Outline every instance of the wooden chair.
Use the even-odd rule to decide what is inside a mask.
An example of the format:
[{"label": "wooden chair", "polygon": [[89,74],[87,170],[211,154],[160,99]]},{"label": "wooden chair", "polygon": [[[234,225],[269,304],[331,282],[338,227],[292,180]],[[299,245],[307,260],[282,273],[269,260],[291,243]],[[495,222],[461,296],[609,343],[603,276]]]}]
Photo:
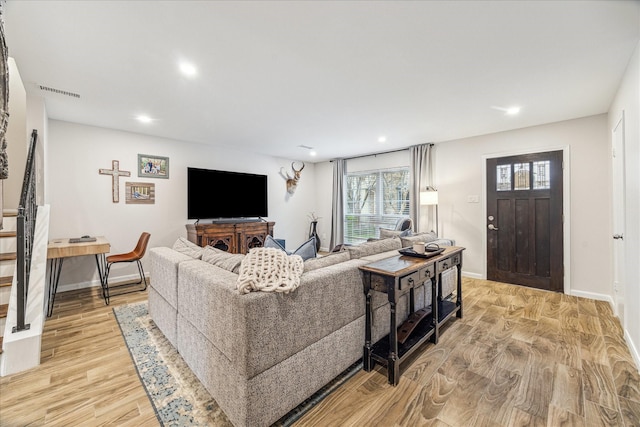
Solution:
[{"label": "wooden chair", "polygon": [[140,260],[144,257],[150,236],[148,232],[143,232],[140,237],[134,250],[130,252],[126,253],[110,255],[106,258],[107,264],[103,290],[103,294],[106,304],[108,305],[110,301],[110,288],[108,281],[108,277],[110,272],[111,266],[116,263],[131,262],[136,262],[137,264],[140,276],[140,281],[135,283],[128,283],[112,286],[111,288],[118,288],[126,286],[138,285],[144,283],[144,287],[141,289],[133,289],[123,292],[118,293],[117,295],[146,290],[147,286],[147,280]]}]

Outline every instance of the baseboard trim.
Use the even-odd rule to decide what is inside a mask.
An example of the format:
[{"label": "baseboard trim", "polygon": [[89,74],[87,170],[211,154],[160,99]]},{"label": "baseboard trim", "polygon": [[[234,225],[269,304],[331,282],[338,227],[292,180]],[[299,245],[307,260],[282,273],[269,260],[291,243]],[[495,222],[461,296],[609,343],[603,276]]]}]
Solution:
[{"label": "baseboard trim", "polygon": [[588,292],[586,291],[572,290],[570,295],[574,296],[581,297],[608,302],[612,309],[614,308],[614,301],[610,295]]},{"label": "baseboard trim", "polygon": [[636,368],[640,373],[640,354],[630,335],[626,329],[625,328],[624,334],[627,344],[636,364]]},{"label": "baseboard trim", "polygon": [[[66,284],[61,284],[58,286],[57,293],[70,291],[88,288],[95,287],[100,287],[101,285],[100,281],[97,279],[94,280],[76,283]],[[130,274],[130,275],[114,277],[115,276],[110,276],[110,282],[116,283],[130,280],[139,279],[139,274]],[[148,272],[145,272],[148,281],[150,277]]]},{"label": "baseboard trim", "polygon": [[464,277],[483,280],[483,278],[482,274],[465,271],[463,270],[461,274]]}]

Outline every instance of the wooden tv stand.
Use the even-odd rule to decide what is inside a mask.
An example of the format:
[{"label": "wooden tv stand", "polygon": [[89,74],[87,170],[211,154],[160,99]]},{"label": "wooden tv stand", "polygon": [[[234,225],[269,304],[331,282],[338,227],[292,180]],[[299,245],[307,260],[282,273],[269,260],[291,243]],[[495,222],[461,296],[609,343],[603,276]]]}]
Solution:
[{"label": "wooden tv stand", "polygon": [[273,228],[276,222],[254,221],[241,221],[237,222],[224,222],[204,224],[186,224],[188,240],[202,247],[209,246],[232,253],[239,253],[244,254],[248,253],[251,248],[263,246],[267,235],[273,236]]}]

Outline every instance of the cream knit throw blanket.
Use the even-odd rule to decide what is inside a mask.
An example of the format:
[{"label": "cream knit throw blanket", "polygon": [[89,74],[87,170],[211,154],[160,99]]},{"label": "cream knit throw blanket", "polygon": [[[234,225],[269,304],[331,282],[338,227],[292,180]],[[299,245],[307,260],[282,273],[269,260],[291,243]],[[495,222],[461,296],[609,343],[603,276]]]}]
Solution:
[{"label": "cream knit throw blanket", "polygon": [[296,289],[300,283],[300,277],[303,271],[303,261],[301,257],[297,255],[288,256],[286,253],[279,249],[273,248],[253,248],[241,263],[239,276],[237,282],[237,288],[242,295],[253,291],[274,292],[280,292],[287,293]]}]

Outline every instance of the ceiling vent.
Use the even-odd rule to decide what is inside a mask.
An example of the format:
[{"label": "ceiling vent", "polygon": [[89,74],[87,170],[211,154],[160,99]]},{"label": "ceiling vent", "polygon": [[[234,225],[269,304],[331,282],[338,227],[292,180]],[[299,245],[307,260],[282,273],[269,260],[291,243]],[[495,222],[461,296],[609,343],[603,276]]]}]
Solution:
[{"label": "ceiling vent", "polygon": [[58,89],[45,86],[41,85],[39,85],[40,90],[44,92],[48,92],[60,95],[72,97],[76,98],[80,98],[80,95],[75,93]]}]

